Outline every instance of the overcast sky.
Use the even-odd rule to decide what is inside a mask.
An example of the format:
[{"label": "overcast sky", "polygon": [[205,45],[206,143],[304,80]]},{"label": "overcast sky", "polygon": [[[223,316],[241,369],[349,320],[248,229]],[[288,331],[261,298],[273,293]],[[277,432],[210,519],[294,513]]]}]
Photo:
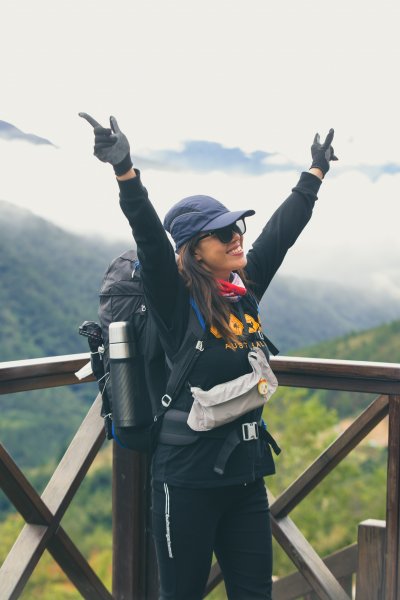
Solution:
[{"label": "overcast sky", "polygon": [[24,206],[68,229],[113,238],[130,236],[117,202],[117,187],[110,167],[92,157],[93,136],[89,125],[76,115],[84,110],[106,125],[110,114],[115,115],[131,143],[132,152],[161,218],[172,203],[187,195],[199,193],[213,195],[233,209],[253,207],[258,215],[248,222],[247,246],[297,181],[299,173],[310,165],[310,146],[316,130],[324,136],[330,127],[335,127],[334,147],[340,161],[333,166],[322,186],[313,219],[285,263],[282,272],[304,276],[399,286],[400,158],[399,78],[400,50],[400,5],[398,1],[338,0],[334,3],[306,0],[247,0],[196,0],[138,2],[123,0],[64,0],[2,0],[0,14],[3,29],[0,39],[1,75],[0,120],[51,143],[16,136],[0,126],[0,199]]}]

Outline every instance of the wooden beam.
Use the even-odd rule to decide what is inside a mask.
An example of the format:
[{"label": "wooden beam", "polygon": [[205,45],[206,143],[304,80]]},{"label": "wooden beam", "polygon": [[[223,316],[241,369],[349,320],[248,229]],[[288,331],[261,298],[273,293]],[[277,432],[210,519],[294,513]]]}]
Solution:
[{"label": "wooden beam", "polygon": [[103,443],[105,438],[103,419],[100,415],[102,403],[101,395],[99,393],[90,409],[53,474],[42,495],[43,500],[50,510],[56,517],[61,519],[65,511],[77,490]]},{"label": "wooden beam", "polygon": [[[381,363],[293,357],[272,357],[271,363],[280,384],[290,386],[390,394],[400,394],[400,364],[394,363]],[[0,363],[0,394],[78,383],[74,373],[90,360],[89,352],[72,355]],[[84,381],[93,381],[93,378],[88,378]]]},{"label": "wooden beam", "polygon": [[[273,584],[273,596],[274,600],[294,600],[312,592],[312,589],[301,573],[297,572],[276,580]],[[353,544],[330,555],[324,558],[323,561],[326,566],[337,579],[340,580],[356,572],[357,568],[357,544]]]},{"label": "wooden beam", "polygon": [[[77,371],[90,361],[90,353],[81,353],[83,354],[69,355],[0,363],[0,395],[7,394],[36,389],[42,389],[81,383],[75,375]],[[94,377],[90,376],[84,380],[84,382],[95,381]]]},{"label": "wooden beam", "polygon": [[385,600],[400,600],[400,577],[399,573],[400,565],[400,555],[399,551],[400,539],[400,437],[399,433],[400,429],[400,395],[389,396],[389,431],[388,454],[387,490],[386,535],[386,562],[385,585]]},{"label": "wooden beam", "polygon": [[276,375],[280,386],[299,387],[313,389],[320,389],[341,391],[356,392],[386,394],[400,393],[400,381],[386,381],[378,379],[362,379],[339,377],[328,377],[324,375],[290,374],[283,373]]},{"label": "wooden beam", "polygon": [[63,529],[60,527],[48,542],[47,549],[85,600],[112,600],[112,596],[100,579]]},{"label": "wooden beam", "polygon": [[[352,584],[352,577],[351,575],[343,578],[338,578],[338,582],[346,593],[348,594],[349,598],[352,598],[353,585]],[[315,593],[311,592],[304,596],[303,600],[319,600],[319,596]]]},{"label": "wooden beam", "polygon": [[2,565],[0,571],[0,582],[1,596],[2,600],[16,600],[20,595],[34,569],[43,553],[50,538],[54,532],[50,527],[39,525],[25,525]]},{"label": "wooden beam", "polygon": [[400,363],[391,363],[360,361],[340,360],[297,357],[276,356],[271,358],[271,365],[275,373],[279,375],[286,373],[297,375],[299,374],[312,376],[312,375],[338,378],[345,377],[353,379],[378,380],[400,382]]},{"label": "wooden beam", "polygon": [[30,524],[43,525],[48,525],[53,517],[51,513],[45,505],[40,499],[36,491],[31,485],[20,470],[7,452],[3,445],[0,444],[0,487],[26,522]]},{"label": "wooden beam", "polygon": [[385,521],[379,521],[370,519],[359,524],[358,533],[358,560],[356,586],[356,600],[374,600],[384,598],[383,586],[384,582],[384,567],[385,553],[386,525]]},{"label": "wooden beam", "polygon": [[279,385],[311,388],[316,389],[328,389],[350,391],[368,392],[381,394],[400,393],[400,364],[394,363],[382,363],[308,358],[283,356],[271,358],[271,365],[278,379]]},{"label": "wooden beam", "polygon": [[[37,561],[34,552],[31,557],[21,552],[21,544],[24,545],[26,541],[34,539],[40,557],[43,550],[41,545],[47,541],[48,550],[66,574],[85,598],[97,598],[107,600],[111,600],[110,594],[79,551],[62,528],[32,486],[1,444],[0,446],[0,486],[21,515],[29,524],[40,525],[45,527],[27,527],[17,547],[11,551],[11,556],[3,569],[0,569],[0,588],[3,592],[3,598],[6,598],[5,591],[8,587],[8,597],[13,597],[14,593],[18,593],[25,583]],[[21,572],[21,559],[25,555],[25,565],[22,569],[23,577],[19,580],[12,572],[16,565],[15,556],[19,565],[19,572]]]},{"label": "wooden beam", "polygon": [[212,566],[210,572],[203,597],[206,598],[210,592],[216,588],[223,580],[223,576],[218,562],[216,561]]},{"label": "wooden beam", "polygon": [[158,582],[158,574],[155,553],[151,556],[148,547],[153,543],[148,521],[150,517],[150,487],[149,462],[146,455],[124,449],[114,442],[113,455],[113,598],[129,598],[155,600],[159,597],[158,585],[151,585],[154,579]]},{"label": "wooden beam", "polygon": [[[275,538],[298,569],[309,584],[312,590],[317,593],[319,600],[351,600],[331,572],[324,563],[290,518],[286,516],[277,520],[271,513],[271,522],[272,532]],[[272,504],[274,499],[271,493],[268,490],[268,495]]]},{"label": "wooden beam", "polygon": [[23,515],[32,523],[25,526],[7,557],[0,570],[0,588],[2,592],[2,600],[12,600],[18,597],[47,546],[66,573],[88,600],[108,600],[112,597],[94,573],[63,530],[59,527],[59,523],[68,505],[102,444],[104,437],[103,422],[100,415],[101,398],[99,394],[84,420],[40,499],[32,487],[6,452],[4,448],[0,447],[0,478],[1,486]]},{"label": "wooden beam", "polygon": [[347,456],[350,452],[388,413],[389,401],[388,396],[380,396],[374,400],[360,416],[308,467],[277,499],[271,506],[271,513],[277,518],[285,516],[321,482],[337,465],[341,460]]}]

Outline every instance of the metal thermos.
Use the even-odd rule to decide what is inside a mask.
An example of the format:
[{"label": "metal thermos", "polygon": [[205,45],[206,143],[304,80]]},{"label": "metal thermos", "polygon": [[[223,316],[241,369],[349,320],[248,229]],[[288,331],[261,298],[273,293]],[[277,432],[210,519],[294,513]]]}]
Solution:
[{"label": "metal thermos", "polygon": [[140,391],[140,385],[138,369],[141,367],[137,358],[137,350],[132,329],[126,321],[112,322],[109,327],[109,344],[110,374],[112,397],[112,415],[113,421],[116,427],[128,427],[137,426],[139,427],[143,425],[143,412],[140,408],[140,400],[137,396]]}]

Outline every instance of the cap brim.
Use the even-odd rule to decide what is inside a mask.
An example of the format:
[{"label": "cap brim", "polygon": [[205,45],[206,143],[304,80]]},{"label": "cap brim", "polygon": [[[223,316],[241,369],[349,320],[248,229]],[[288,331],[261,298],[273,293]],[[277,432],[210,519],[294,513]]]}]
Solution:
[{"label": "cap brim", "polygon": [[255,210],[248,210],[246,211],[238,211],[228,212],[218,216],[210,221],[203,227],[203,231],[218,229],[231,225],[240,219],[251,216],[255,214]]}]

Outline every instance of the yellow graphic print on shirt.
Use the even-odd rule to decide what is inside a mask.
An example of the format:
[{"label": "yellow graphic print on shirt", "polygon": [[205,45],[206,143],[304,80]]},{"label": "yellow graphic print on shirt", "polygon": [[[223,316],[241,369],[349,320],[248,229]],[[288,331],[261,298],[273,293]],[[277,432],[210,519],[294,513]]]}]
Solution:
[{"label": "yellow graphic print on shirt", "polygon": [[258,331],[261,327],[260,318],[258,315],[258,321],[255,320],[252,316],[245,313],[245,317],[246,321],[250,326],[249,329],[249,333],[254,333]]},{"label": "yellow graphic print on shirt", "polygon": [[230,316],[230,328],[236,335],[240,336],[243,334],[244,326],[244,325],[241,320],[239,320],[236,316],[231,313]]},{"label": "yellow graphic print on shirt", "polygon": [[[240,319],[232,313],[230,313],[230,328],[236,335],[241,336],[243,333],[244,325]],[[252,316],[245,313],[245,319],[249,327],[249,333],[256,333],[261,327],[260,318],[258,315],[258,320],[255,320]],[[210,329],[211,333],[218,339],[222,337],[216,327],[212,326]]]}]

